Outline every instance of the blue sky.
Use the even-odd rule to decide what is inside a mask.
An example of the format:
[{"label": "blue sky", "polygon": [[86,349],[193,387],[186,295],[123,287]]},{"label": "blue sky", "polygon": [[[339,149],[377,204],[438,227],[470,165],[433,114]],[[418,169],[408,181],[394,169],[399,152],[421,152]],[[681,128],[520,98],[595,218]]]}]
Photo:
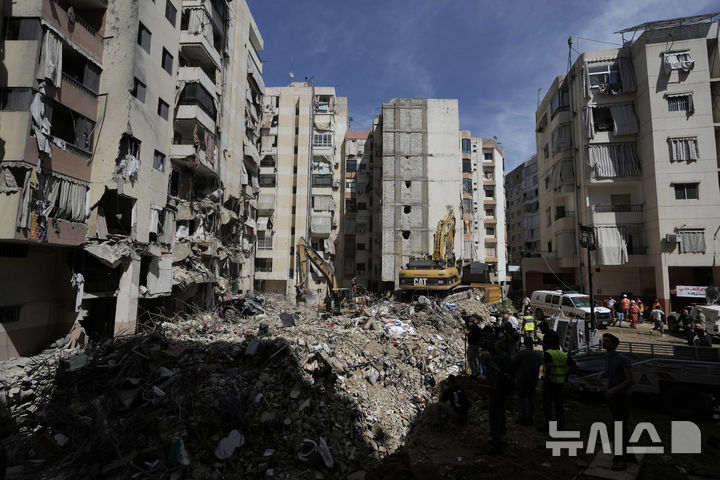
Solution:
[{"label": "blue sky", "polygon": [[615,47],[590,40],[620,44],[621,36],[612,33],[644,22],[720,11],[717,0],[636,0],[591,2],[586,0],[561,1],[411,0],[247,0],[264,40],[264,80],[268,86],[289,85],[291,68],[297,81],[312,76],[317,86],[335,86],[339,95],[348,97],[352,129],[368,129],[384,100],[401,97],[458,98],[461,128],[487,138],[497,136],[506,154],[506,172],[535,154],[534,113],[537,105],[538,89],[542,88],[541,97],[556,75],[566,72],[568,54],[567,39],[572,35],[575,49],[580,52]]}]

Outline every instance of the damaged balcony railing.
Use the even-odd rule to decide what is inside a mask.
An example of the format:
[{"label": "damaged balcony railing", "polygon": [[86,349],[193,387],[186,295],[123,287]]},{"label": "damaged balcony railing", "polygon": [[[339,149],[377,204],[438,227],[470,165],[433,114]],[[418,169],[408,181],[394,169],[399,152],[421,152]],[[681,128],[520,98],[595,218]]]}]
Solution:
[{"label": "damaged balcony railing", "polygon": [[62,73],[63,80],[69,83],[75,87],[93,98],[97,98],[98,94],[75,79],[66,73]]}]

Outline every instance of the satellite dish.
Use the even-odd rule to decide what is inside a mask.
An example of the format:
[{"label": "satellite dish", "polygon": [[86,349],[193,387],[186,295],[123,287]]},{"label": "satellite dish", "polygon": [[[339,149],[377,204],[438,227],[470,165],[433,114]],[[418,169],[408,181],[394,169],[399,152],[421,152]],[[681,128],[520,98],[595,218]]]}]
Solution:
[{"label": "satellite dish", "polygon": [[706,303],[709,305],[713,305],[720,302],[720,288],[712,286],[708,286],[706,289]]}]

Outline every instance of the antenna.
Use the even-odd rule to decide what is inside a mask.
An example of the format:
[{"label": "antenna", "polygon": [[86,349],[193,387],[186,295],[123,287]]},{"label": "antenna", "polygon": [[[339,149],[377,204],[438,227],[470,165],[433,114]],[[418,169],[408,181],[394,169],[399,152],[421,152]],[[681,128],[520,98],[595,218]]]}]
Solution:
[{"label": "antenna", "polygon": [[572,66],[572,46],[573,42],[572,40],[572,36],[568,37],[568,55],[567,72],[569,72]]}]

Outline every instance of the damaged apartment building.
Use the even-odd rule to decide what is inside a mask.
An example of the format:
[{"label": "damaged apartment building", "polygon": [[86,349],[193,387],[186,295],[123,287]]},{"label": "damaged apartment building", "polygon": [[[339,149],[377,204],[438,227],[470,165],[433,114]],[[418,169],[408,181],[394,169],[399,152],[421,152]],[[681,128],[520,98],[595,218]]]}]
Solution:
[{"label": "damaged apartment building", "polygon": [[194,303],[206,307],[219,295],[252,288],[252,276],[263,85],[259,56],[263,41],[245,2],[218,0],[158,0],[154,2],[108,2],[104,0],[1,0],[0,9],[5,75],[0,76],[0,131],[3,153],[0,165],[0,258],[4,266],[0,271],[0,359],[33,353],[52,340],[66,335],[77,320],[89,335],[106,336],[135,330],[136,324],[151,309],[177,310]]},{"label": "damaged apartment building", "polygon": [[[255,288],[261,291],[281,293],[295,298],[298,262],[296,249],[299,239],[304,239],[338,273],[336,250],[342,247],[339,239],[342,216],[342,147],[348,124],[347,97],[337,97],[334,87],[315,86],[307,82],[293,82],[289,87],[267,87],[265,94],[262,121],[262,143],[260,151],[257,248],[255,258]],[[311,263],[305,289],[312,295],[322,296],[328,286],[319,270]]]}]

